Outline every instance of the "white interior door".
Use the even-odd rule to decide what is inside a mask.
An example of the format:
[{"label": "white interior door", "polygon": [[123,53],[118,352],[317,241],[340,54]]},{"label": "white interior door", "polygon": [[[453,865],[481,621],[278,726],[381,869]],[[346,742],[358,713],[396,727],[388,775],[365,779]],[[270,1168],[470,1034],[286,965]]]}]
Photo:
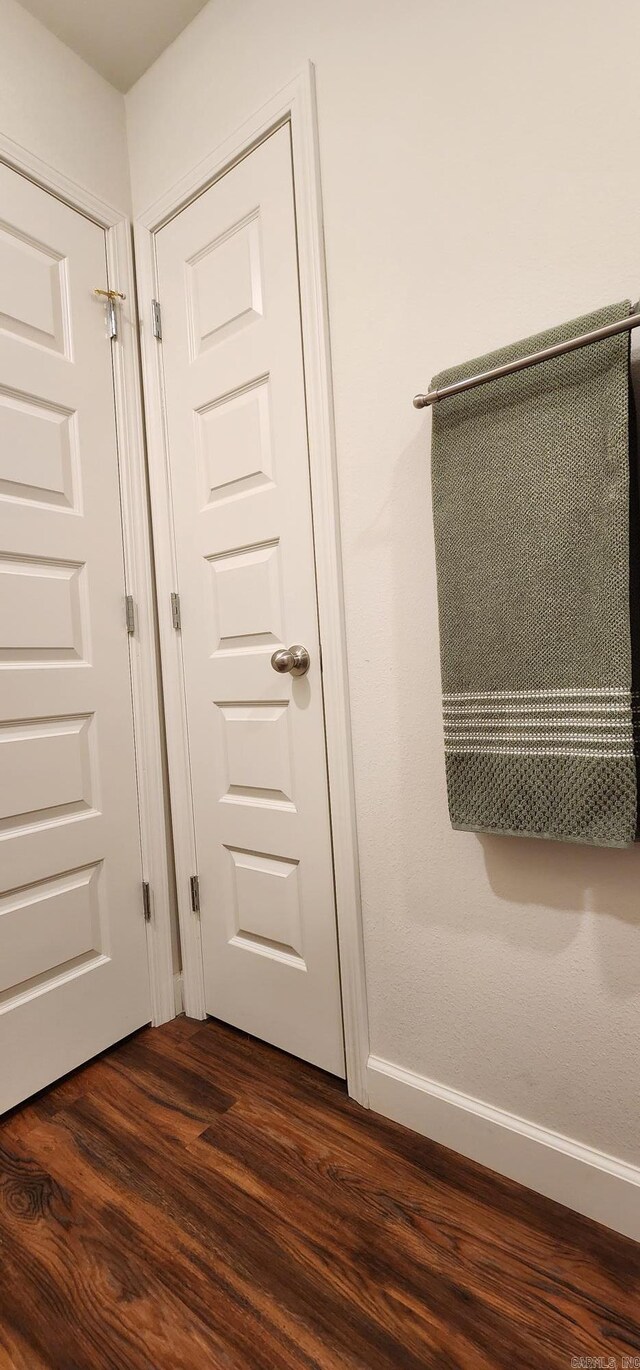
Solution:
[{"label": "white interior door", "polygon": [[[310,495],[290,131],[284,125],[156,234],[170,472],[182,621],[182,639],[208,1012],[342,1076],[344,1064]],[[277,674],[270,663],[274,650],[301,643],[309,652],[310,668],[303,677]]]},{"label": "white interior door", "polygon": [[6,166],[0,166],[0,725],[0,1110],[10,1107],[150,1019],[146,940],[141,905],[141,873],[128,650],[124,616],[123,550],[110,349],[102,306],[92,296],[93,287],[106,284],[105,234],[100,228]]}]

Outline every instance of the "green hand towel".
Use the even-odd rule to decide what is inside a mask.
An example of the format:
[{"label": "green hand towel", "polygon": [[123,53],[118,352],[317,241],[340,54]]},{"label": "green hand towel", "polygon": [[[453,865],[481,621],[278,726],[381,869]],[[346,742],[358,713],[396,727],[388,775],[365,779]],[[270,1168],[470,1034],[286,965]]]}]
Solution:
[{"label": "green hand towel", "polygon": [[[638,813],[634,714],[637,655],[636,460],[630,453],[629,333],[624,333],[435,404],[433,411],[432,466],[447,785],[451,823],[457,829],[540,837],[617,847],[635,842]],[[439,387],[628,316],[630,305],[625,301],[438,375],[431,386]]]}]

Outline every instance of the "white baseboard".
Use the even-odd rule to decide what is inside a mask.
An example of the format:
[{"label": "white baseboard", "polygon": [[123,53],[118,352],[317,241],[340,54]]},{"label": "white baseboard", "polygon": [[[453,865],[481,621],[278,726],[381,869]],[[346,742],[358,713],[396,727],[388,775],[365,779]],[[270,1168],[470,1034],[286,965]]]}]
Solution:
[{"label": "white baseboard", "polygon": [[181,973],[174,973],[174,997],[175,1015],[178,1016],[183,1013],[184,1009],[183,996],[183,982]]},{"label": "white baseboard", "polygon": [[635,1240],[640,1242],[640,1168],[605,1154],[590,1147],[379,1058],[370,1055],[367,1070],[370,1108],[457,1152]]}]

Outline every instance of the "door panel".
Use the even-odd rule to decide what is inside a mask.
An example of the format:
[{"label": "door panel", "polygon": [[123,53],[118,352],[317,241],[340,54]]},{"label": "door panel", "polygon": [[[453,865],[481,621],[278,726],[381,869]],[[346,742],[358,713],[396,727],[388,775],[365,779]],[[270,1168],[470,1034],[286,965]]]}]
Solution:
[{"label": "door panel", "polygon": [[[208,1012],[342,1076],[344,1068],[310,494],[290,135],[285,125],[156,234],[157,269],[163,314],[163,355],[171,485],[182,614],[182,636]],[[311,653],[310,673],[300,678],[278,675],[270,666],[273,651],[300,642]]]},{"label": "door panel", "polygon": [[0,1110],[10,1107],[150,1019],[145,930],[141,910],[141,875],[128,647],[124,623],[124,569],[111,359],[102,308],[91,292],[106,279],[104,231],[9,168],[0,166],[3,223],[0,229]]}]

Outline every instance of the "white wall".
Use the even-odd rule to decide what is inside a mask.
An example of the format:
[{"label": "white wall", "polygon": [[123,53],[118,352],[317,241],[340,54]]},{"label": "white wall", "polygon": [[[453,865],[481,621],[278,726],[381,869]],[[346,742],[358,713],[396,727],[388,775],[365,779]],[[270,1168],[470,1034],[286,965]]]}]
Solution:
[{"label": "white wall", "polygon": [[141,211],[311,59],[316,63],[333,355],[361,865],[373,1053],[629,1161],[640,1162],[637,1100],[640,1069],[640,851],[616,852],[454,833],[449,828],[445,797],[428,459],[431,420],[411,409],[411,399],[437,369],[624,296],[640,295],[640,103],[636,95],[640,10],[633,0],[539,0],[532,6],[495,0],[213,0],[127,98],[134,204]]},{"label": "white wall", "polygon": [[124,101],[122,96],[13,0],[0,0],[0,131],[114,207],[126,212],[130,206],[129,181]]}]

